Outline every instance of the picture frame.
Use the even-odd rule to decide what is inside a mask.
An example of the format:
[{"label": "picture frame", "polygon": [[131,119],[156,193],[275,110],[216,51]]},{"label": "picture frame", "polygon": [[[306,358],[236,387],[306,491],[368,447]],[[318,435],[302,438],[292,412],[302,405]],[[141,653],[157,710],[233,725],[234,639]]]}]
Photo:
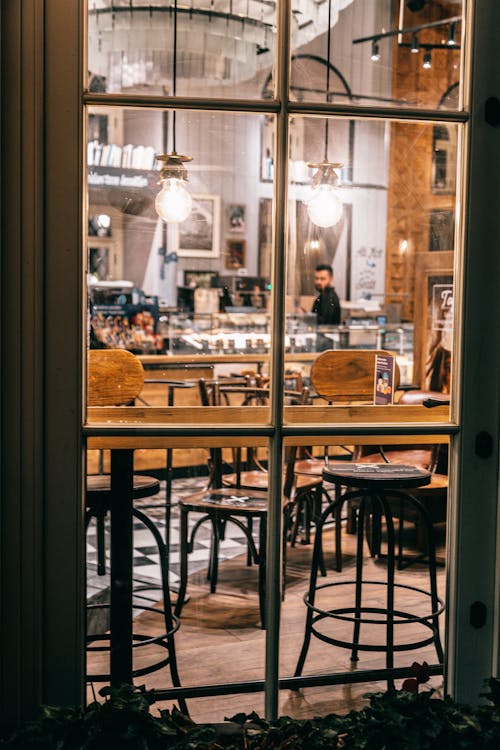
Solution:
[{"label": "picture frame", "polygon": [[213,194],[191,194],[193,205],[191,213],[186,220],[177,225],[177,253],[179,257],[218,258],[220,254],[220,196]]},{"label": "picture frame", "polygon": [[225,266],[227,269],[236,270],[240,268],[244,268],[246,263],[246,241],[242,239],[227,238],[226,243]]},{"label": "picture frame", "polygon": [[194,270],[186,269],[183,273],[184,286],[192,288],[211,288],[215,285],[219,275],[218,271],[206,270]]},{"label": "picture frame", "polygon": [[453,277],[454,253],[449,251],[428,253],[417,253],[415,268],[415,320],[419,323],[415,325],[414,342],[414,383],[424,390],[436,390],[449,393],[449,377],[451,358],[452,321],[453,305]]},{"label": "picture frame", "polygon": [[246,206],[242,204],[229,204],[227,211],[227,231],[234,233],[244,233],[246,230]]},{"label": "picture frame", "polygon": [[432,209],[429,213],[429,250],[433,252],[440,251],[448,251],[453,250],[454,245],[455,225],[455,213],[453,209],[440,209]]}]

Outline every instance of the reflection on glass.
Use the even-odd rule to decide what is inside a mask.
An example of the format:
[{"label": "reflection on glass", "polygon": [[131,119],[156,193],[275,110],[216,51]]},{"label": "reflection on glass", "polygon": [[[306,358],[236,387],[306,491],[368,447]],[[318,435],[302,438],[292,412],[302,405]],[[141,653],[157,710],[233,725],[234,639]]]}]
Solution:
[{"label": "reflection on glass", "polygon": [[[309,212],[309,186],[290,181],[286,312],[295,315],[296,330],[311,327],[311,352],[333,349],[388,349],[396,353],[402,385],[449,393],[449,363],[452,333],[451,327],[456,169],[458,130],[456,125],[441,126],[430,124],[351,121],[331,118],[329,122],[329,146],[332,157],[345,164],[338,190],[342,207],[341,220],[331,226],[319,226]],[[291,126],[293,141],[298,140],[295,130],[305,135],[301,155],[309,163],[321,153],[324,140],[324,120],[294,117]],[[286,347],[288,364],[292,362],[294,352],[305,351],[297,347],[298,337],[290,335],[287,325]],[[306,378],[315,355],[311,353],[309,360],[298,363]],[[436,151],[446,151],[446,172],[442,161],[436,166]],[[324,316],[339,305],[341,313],[336,321]],[[446,309],[439,318],[436,312],[440,292]]]},{"label": "reflection on glass", "polygon": [[[90,316],[94,337],[101,345],[127,348],[139,354],[177,355],[189,359],[203,354],[247,356],[242,366],[256,369],[269,354],[271,342],[269,306],[271,266],[271,226],[272,184],[260,180],[259,159],[263,117],[212,113],[176,112],[176,138],[178,148],[194,157],[189,166],[189,200],[192,206],[181,221],[163,223],[157,212],[163,153],[172,149],[173,113],[100,107],[89,112],[88,173],[89,210],[88,259]],[[272,140],[273,118],[266,123]],[[258,358],[252,363],[247,362],[250,356]]]},{"label": "reflection on glass", "polygon": [[[369,0],[332,0],[319,5],[307,25],[302,18],[292,26],[292,60],[291,75],[292,97],[302,101],[326,101],[367,105],[381,105],[438,108],[443,91],[452,83],[459,83],[462,36],[462,1],[446,0],[438,4],[427,2],[411,3],[404,0],[373,2]],[[329,85],[325,90],[323,67],[329,64],[331,76]],[[331,48],[328,52],[328,19],[330,15]],[[457,100],[446,102],[446,108],[457,109]]]},{"label": "reflection on glass", "polygon": [[[179,3],[177,9],[177,70],[176,93],[180,96],[226,97],[233,98],[256,98],[260,96],[260,78],[272,68],[274,61],[276,12],[274,4],[255,0],[236,0],[226,1],[194,0],[187,5]],[[127,0],[123,2],[108,0],[96,0],[88,5],[88,68],[90,72],[89,90],[99,91],[156,94],[173,94],[173,30],[174,22],[173,3],[162,0],[152,3],[146,0]]]}]

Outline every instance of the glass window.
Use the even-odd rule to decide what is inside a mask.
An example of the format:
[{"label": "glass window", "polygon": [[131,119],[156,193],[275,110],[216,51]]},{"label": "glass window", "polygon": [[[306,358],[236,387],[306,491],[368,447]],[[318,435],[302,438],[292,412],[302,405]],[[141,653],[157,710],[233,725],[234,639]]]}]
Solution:
[{"label": "glass window", "polygon": [[[208,383],[207,406],[247,405],[264,407],[270,401],[267,393],[271,339],[270,311],[274,136],[273,117],[216,112],[170,111],[91,107],[88,120],[88,293],[91,348],[123,348],[141,356],[148,380],[187,378],[193,387],[188,395],[175,392],[174,405],[201,405],[198,380],[203,377]],[[157,209],[160,192],[165,194],[168,180],[161,185],[161,155],[175,150],[186,155],[183,193],[189,204],[189,214],[181,222],[162,221]],[[160,383],[150,383],[142,397],[150,406],[168,406],[168,394]],[[263,389],[249,395],[241,389],[248,385]]]},{"label": "glass window", "polygon": [[[276,545],[290,566],[283,570],[287,592],[281,640],[283,677],[293,675],[303,630],[303,608],[319,506],[335,497],[335,480],[320,488],[324,460],[382,462],[394,454],[422,455],[442,479],[440,524],[445,519],[450,406],[455,252],[459,228],[456,220],[457,168],[462,133],[460,59],[463,43],[462,2],[302,1],[292,9],[290,87],[280,104],[274,101],[275,74],[285,77],[285,60],[274,70],[276,5],[265,1],[194,3],[189,6],[99,0],[89,6],[87,129],[87,267],[90,349],[127,349],[140,357],[145,383],[132,404],[104,410],[89,398],[90,434],[111,430],[89,448],[121,445],[109,425],[133,426],[136,470],[158,470],[178,503],[177,563],[198,559],[204,565],[189,581],[192,601],[183,613],[177,638],[182,685],[263,679],[265,638],[277,663],[277,617],[262,631],[262,587],[251,563],[259,563],[262,585],[265,539],[270,538],[274,598],[278,601],[282,569]],[[317,568],[342,564],[352,577],[353,540],[347,537],[342,551],[329,545]],[[321,691],[312,707],[290,699],[280,711],[302,715],[333,709]],[[187,506],[209,475],[211,492],[224,488],[231,494],[206,498],[196,510]],[[201,539],[201,512],[208,513],[209,531],[199,548],[186,533],[186,511]],[[348,514],[335,517],[337,535],[346,536],[359,506],[348,507]],[[215,598],[219,553],[232,591]],[[255,519],[235,512],[236,524],[220,510],[233,503],[242,510],[256,500]],[[109,455],[88,454],[89,466],[107,469]],[[235,699],[235,709],[260,707],[259,698]],[[206,673],[198,674],[198,637],[203,644]],[[401,512],[401,536],[416,519]],[[421,401],[431,395],[438,403],[426,410]],[[372,537],[366,536],[370,554],[379,555]],[[311,669],[320,668],[325,657],[319,651]],[[237,539],[225,533],[235,524]]]},{"label": "glass window", "polygon": [[[261,96],[261,81],[274,63],[276,16],[275,4],[256,0],[231,0],[227,2],[212,2],[201,0],[188,4],[179,4],[174,15],[174,3],[163,1],[153,4],[145,0],[99,0],[89,3],[88,23],[90,91],[101,92],[169,96],[191,96],[254,99]],[[174,22],[177,22],[176,39],[176,54],[174,63]],[[176,68],[175,81],[173,74],[174,64]]]},{"label": "glass window", "polygon": [[[306,3],[307,11],[295,14],[292,30],[292,91],[299,100],[312,102],[319,100],[340,104],[421,108],[436,108],[441,101],[443,92],[451,85],[459,82],[462,40],[462,3],[449,0],[437,4],[418,0],[394,3],[390,0],[381,0],[375,3],[368,0],[334,0],[315,5]],[[460,100],[456,98],[447,100],[444,106],[448,109],[457,109]]]},{"label": "glass window", "polygon": [[[289,228],[287,292],[286,369],[300,371],[308,381],[312,364],[322,350],[388,350],[394,355],[399,375],[398,386],[450,394],[450,366],[452,346],[453,289],[458,125],[293,117],[290,128],[297,163],[292,159],[289,189]],[[360,401],[375,404],[373,384]],[[306,169],[297,180],[297,164]],[[303,413],[309,422],[311,410]]]}]

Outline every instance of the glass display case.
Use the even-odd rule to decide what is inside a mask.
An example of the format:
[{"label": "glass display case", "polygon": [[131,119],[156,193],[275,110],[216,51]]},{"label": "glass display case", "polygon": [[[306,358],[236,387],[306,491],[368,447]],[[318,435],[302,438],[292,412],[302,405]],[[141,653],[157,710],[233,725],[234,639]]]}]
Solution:
[{"label": "glass display case", "polygon": [[[215,354],[266,354],[270,347],[270,315],[265,312],[198,313],[180,312],[161,312],[159,320],[159,332],[164,342],[164,351],[176,354],[210,353]],[[288,315],[286,319],[286,350],[293,352],[314,352],[316,344],[316,315]]]},{"label": "glass display case", "polygon": [[[266,354],[270,347],[270,316],[267,312],[193,313],[182,311],[160,311],[158,333],[163,340],[163,353],[180,354]],[[376,349],[386,349],[395,353],[400,367],[402,383],[411,383],[413,362],[413,324],[398,324],[378,323],[372,320],[351,322],[347,325],[331,326],[317,326],[315,314],[288,314],[286,318],[285,345],[287,353],[313,353],[327,349],[363,348]]]}]

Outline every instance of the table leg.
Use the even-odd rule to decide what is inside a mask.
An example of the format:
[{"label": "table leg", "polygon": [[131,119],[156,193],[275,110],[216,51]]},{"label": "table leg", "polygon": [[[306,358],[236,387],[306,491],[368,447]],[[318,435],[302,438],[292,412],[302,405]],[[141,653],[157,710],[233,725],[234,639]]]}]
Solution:
[{"label": "table leg", "polygon": [[259,599],[261,618],[261,626],[264,630],[266,627],[266,609],[265,605],[266,595],[266,554],[267,532],[267,514],[264,513],[260,515],[259,522],[259,580],[258,584],[259,592]]},{"label": "table leg", "polygon": [[132,683],[132,580],[133,546],[132,536],[133,528],[133,449],[122,450],[112,449],[111,454],[111,570],[110,593],[110,680],[113,687],[122,683]]}]

